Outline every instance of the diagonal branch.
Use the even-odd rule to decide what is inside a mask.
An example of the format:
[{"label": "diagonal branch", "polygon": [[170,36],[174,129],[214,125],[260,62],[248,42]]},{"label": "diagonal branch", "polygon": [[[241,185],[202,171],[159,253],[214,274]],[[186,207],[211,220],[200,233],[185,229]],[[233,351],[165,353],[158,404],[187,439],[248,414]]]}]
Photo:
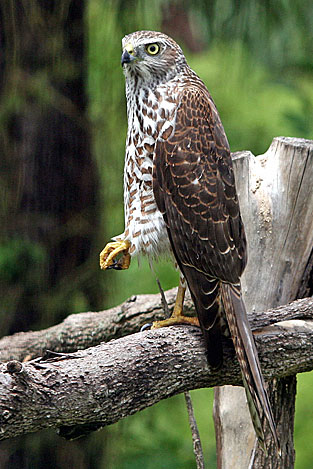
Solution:
[{"label": "diagonal branch", "polygon": [[[0,339],[0,361],[7,361],[13,359],[22,361],[44,355],[46,349],[62,352],[71,352],[83,349],[136,332],[146,323],[150,323],[154,320],[164,319],[164,312],[159,294],[132,296],[122,304],[108,310],[97,312],[86,312],[70,315],[61,323],[41,331],[22,332]],[[168,304],[171,310],[174,306],[176,289],[172,289],[165,293]],[[191,307],[191,299],[186,304],[186,308]]]},{"label": "diagonal branch", "polygon": [[[17,333],[0,339],[0,361],[4,362],[13,359],[21,361],[27,360],[44,355],[46,350],[51,350],[59,352],[72,352],[94,346],[104,342],[138,332],[144,324],[164,318],[163,306],[159,294],[133,296],[122,304],[111,309],[99,312],[90,312],[74,314],[67,317],[62,323],[44,330]],[[277,308],[264,313],[253,313],[249,318],[252,329],[258,328],[288,319],[308,319],[312,318],[313,298],[306,298],[292,303],[287,306]],[[176,290],[175,288],[164,293],[171,312],[175,302]],[[187,295],[184,306],[185,311],[194,312],[194,306],[189,296]]]},{"label": "diagonal branch", "polygon": [[[34,360],[26,363],[14,362],[3,363],[0,368],[0,417],[1,439],[7,438],[49,427],[60,428],[63,435],[73,436],[77,425],[93,429],[110,424],[168,397],[191,389],[229,384],[240,385],[240,372],[229,341],[225,341],[225,363],[220,371],[211,373],[206,362],[201,333],[196,327],[177,326],[162,329],[137,333],[68,355],[61,354],[46,360]],[[258,327],[256,339],[263,371],[266,378],[281,377],[313,369],[313,299],[304,299],[264,314],[255,315],[252,325]],[[153,310],[157,298],[153,296],[147,309]],[[142,297],[138,299],[138,309],[143,310]],[[86,321],[86,314],[77,315],[81,328],[82,324],[79,316]],[[109,314],[118,316],[119,309],[114,308]],[[59,331],[62,341],[64,346],[64,337]],[[94,318],[96,313],[90,313]]]}]

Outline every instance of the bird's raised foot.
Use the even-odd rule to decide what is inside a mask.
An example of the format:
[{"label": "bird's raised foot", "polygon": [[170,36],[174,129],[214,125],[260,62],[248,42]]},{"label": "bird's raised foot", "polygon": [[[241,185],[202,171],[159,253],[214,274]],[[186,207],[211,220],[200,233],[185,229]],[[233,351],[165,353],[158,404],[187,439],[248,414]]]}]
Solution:
[{"label": "bird's raised foot", "polygon": [[[128,251],[130,246],[130,241],[117,241],[108,243],[105,247],[100,254],[100,268],[103,270],[109,269],[124,270],[129,268],[131,257]],[[121,257],[117,260],[115,258],[121,255]]]}]

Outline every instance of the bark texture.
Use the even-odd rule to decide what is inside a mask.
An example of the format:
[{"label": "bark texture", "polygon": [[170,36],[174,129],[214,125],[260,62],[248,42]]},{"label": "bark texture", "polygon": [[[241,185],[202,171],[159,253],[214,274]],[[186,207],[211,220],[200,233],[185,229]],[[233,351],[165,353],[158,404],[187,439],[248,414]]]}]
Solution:
[{"label": "bark texture", "polygon": [[[24,363],[14,360],[0,365],[0,438],[4,439],[50,427],[60,428],[60,433],[67,438],[74,438],[97,428],[110,424],[168,397],[192,389],[230,384],[235,385],[240,384],[240,373],[238,364],[229,341],[225,340],[225,364],[219,372],[211,372],[206,361],[201,333],[198,328],[185,326],[176,326],[153,331],[141,332],[71,354],[50,355]],[[313,316],[311,308],[311,320],[293,320],[280,322],[270,326],[261,320],[256,338],[262,367],[266,378],[279,378],[289,376],[297,372],[310,371],[313,367]]]},{"label": "bark texture", "polygon": [[[73,438],[114,422],[172,395],[200,387],[240,384],[239,368],[231,345],[225,340],[225,364],[218,373],[211,373],[206,363],[200,331],[195,328],[177,327],[139,333],[118,339],[123,336],[138,331],[143,324],[163,317],[160,295],[142,295],[128,299],[124,304],[110,310],[97,313],[83,313],[69,316],[63,323],[43,331],[22,333],[0,339],[0,358],[3,362],[0,375],[0,435],[3,439],[48,427],[60,428],[60,434],[68,438]],[[310,182],[313,178],[312,142],[296,139],[275,139],[267,155],[256,159],[248,152],[235,157],[235,168],[242,175],[238,185],[240,200],[246,200],[259,218],[247,219],[243,210],[250,248],[250,260],[243,283],[247,308],[253,313],[249,317],[255,336],[265,380],[274,380],[271,393],[278,423],[283,453],[283,467],[293,468],[294,454],[292,438],[293,428],[294,400],[296,387],[295,374],[313,369],[312,341],[313,337],[313,299],[299,300],[287,306],[264,311],[288,301],[300,291],[308,291],[304,278],[312,279],[311,265],[313,238],[313,197]],[[238,431],[238,417],[245,418],[237,399],[235,404],[217,392],[215,411],[218,432],[219,467],[249,467],[241,458],[251,454],[247,449],[248,435]],[[280,467],[271,447],[268,458],[257,451],[252,467]],[[231,439],[234,448],[241,448],[241,454],[233,453],[233,459],[228,457]],[[168,304],[173,307],[175,292],[171,290],[166,293]],[[46,349],[68,355],[46,355]],[[187,310],[193,311],[193,304],[187,299]],[[246,425],[250,425],[250,416],[246,417]],[[272,191],[271,199],[267,194],[270,187]],[[106,345],[99,343],[115,339]],[[231,402],[230,409],[223,404]],[[230,465],[223,465],[227,459]]]},{"label": "bark texture", "polygon": [[[72,352],[85,349],[105,342],[138,332],[143,325],[164,318],[164,313],[159,293],[133,296],[120,305],[110,309],[98,312],[86,312],[69,315],[61,324],[42,330],[17,333],[11,336],[7,336],[0,339],[0,361],[5,362],[11,360],[25,361],[45,355],[46,350],[52,350],[56,352]],[[304,320],[313,318],[313,298],[306,298],[292,302],[288,305],[248,315],[252,330],[259,329],[279,322],[291,320]],[[176,295],[176,287],[164,293],[171,312],[173,308]],[[187,293],[184,307],[186,312],[195,313],[194,307],[189,295]]]},{"label": "bark texture", "polygon": [[[313,179],[313,142],[308,140],[282,137],[274,139],[267,153],[256,157],[249,152],[235,154],[233,159],[240,205],[248,241],[248,264],[242,278],[243,294],[247,309],[252,313],[285,304],[297,298],[300,292],[305,293],[310,291],[312,274],[313,228],[313,194],[310,183]],[[251,463],[251,453],[253,446],[254,433],[243,389],[236,393],[236,400],[233,399],[234,390],[215,391],[218,402],[215,406],[217,441],[219,445],[218,469],[248,468]],[[289,409],[294,406],[296,387],[296,377],[293,383],[286,387],[284,382],[274,384],[272,399],[281,411],[278,424],[278,433],[281,439],[283,457],[281,461],[271,450],[267,458],[258,448],[251,467],[287,467],[292,469],[291,454],[294,454],[290,419],[293,414]],[[247,423],[242,425],[243,430],[238,437],[238,421]],[[281,387],[289,392],[284,394],[280,392]]]},{"label": "bark texture", "polygon": [[[139,331],[144,324],[164,318],[163,308],[159,294],[133,296],[122,304],[111,309],[99,312],[89,312],[69,315],[62,323],[43,330],[17,333],[0,339],[0,361],[7,361],[13,359],[23,361],[42,356],[47,349],[59,352],[72,352],[92,346]],[[172,289],[165,294],[170,308],[174,307],[176,289]],[[186,303],[186,309],[193,308],[191,300],[187,298]]]}]

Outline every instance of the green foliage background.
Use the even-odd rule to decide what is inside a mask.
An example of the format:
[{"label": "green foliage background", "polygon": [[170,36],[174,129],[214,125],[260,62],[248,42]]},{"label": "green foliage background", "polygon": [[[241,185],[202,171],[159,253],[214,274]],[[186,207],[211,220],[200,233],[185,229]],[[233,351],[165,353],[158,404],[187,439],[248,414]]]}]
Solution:
[{"label": "green foliage background", "polygon": [[[240,2],[243,16],[235,12],[233,1],[214,2],[217,12],[213,22],[203,15],[207,2],[197,2],[189,9],[195,25],[201,32],[201,39],[206,45],[200,53],[191,54],[181,41],[189,63],[207,85],[218,107],[232,151],[248,149],[255,154],[265,153],[274,137],[280,135],[313,138],[313,70],[307,33],[309,26],[309,5],[298,2],[276,2],[276,10],[272,2],[250,2],[251,13],[245,2]],[[129,3],[120,2],[123,10],[118,10],[115,3],[92,0],[89,10],[89,30],[90,36],[89,59],[89,83],[90,113],[94,135],[94,148],[101,174],[105,226],[103,243],[123,230],[122,197],[122,174],[125,136],[127,123],[124,93],[124,79],[119,63],[121,36],[137,29],[161,29],[160,3],[166,7],[166,2],[137,2],[134,10]],[[155,406],[114,425],[110,430],[116,443],[110,449],[106,467],[128,469],[143,467],[150,469],[195,467],[183,396],[178,396]],[[306,469],[312,465],[312,454],[309,441],[312,433],[312,410],[308,416],[307,404],[310,399],[313,374],[303,374],[298,377],[298,392],[295,431],[296,469]],[[157,292],[155,276],[143,260],[139,266],[134,262],[128,272],[106,272],[110,277],[110,288],[106,301],[113,306],[134,293]],[[212,417],[213,390],[201,390],[192,392],[208,466],[215,466],[215,444]],[[169,264],[161,263],[155,267],[164,289],[175,286],[177,275]],[[244,24],[249,24],[248,33],[241,36]],[[233,26],[224,35],[226,24]],[[300,30],[304,22],[306,27]]]},{"label": "green foliage background", "polygon": [[[86,65],[92,152],[100,179],[100,216],[101,228],[96,245],[99,252],[110,239],[123,231],[123,177],[124,151],[127,125],[123,75],[120,63],[121,39],[126,33],[141,29],[163,30],[164,21],[170,14],[173,7],[184,11],[193,36],[200,46],[197,53],[190,51],[183,35],[174,36],[184,49],[188,62],[207,85],[218,107],[232,150],[251,150],[255,155],[265,153],[274,137],[281,135],[313,139],[313,3],[308,0],[252,0],[248,2],[231,0],[200,0],[193,2],[174,0],[88,0],[86,11],[85,32],[88,42]],[[93,307],[82,286],[87,279],[90,288],[99,289],[98,298],[102,298],[101,307],[106,308],[120,303],[133,294],[157,292],[156,276],[160,279],[163,289],[177,285],[178,276],[170,263],[163,261],[154,266],[154,273],[143,258],[140,263],[133,262],[128,272],[103,272],[99,280],[98,253],[92,252],[89,260],[48,292],[43,287],[46,280],[47,252],[39,242],[3,235],[0,241],[0,285],[3,296],[0,310],[1,334],[7,334],[9,329],[8,312],[16,312],[24,288],[30,296],[37,296],[36,306],[47,314],[34,326],[46,327],[68,314],[86,310]],[[103,469],[136,469],[140,466],[149,469],[188,469],[195,466],[189,427],[183,396],[176,396],[130,417],[79,442],[62,442],[56,457],[68,458],[67,467]],[[295,425],[296,469],[307,469],[312,466],[313,409],[310,404],[313,384],[313,373],[299,375]],[[3,130],[12,112],[21,112],[29,96],[50,105],[54,98],[46,70],[32,77],[30,89],[17,86],[17,77],[13,77],[13,91],[7,87],[1,98],[0,121],[1,140],[5,152],[11,146]],[[208,467],[215,467],[215,441],[212,418],[213,391],[205,389],[192,392],[196,414]],[[5,177],[7,161],[1,164],[0,185],[1,202],[0,221],[4,227],[7,214],[14,211],[16,180]],[[23,445],[24,453],[31,452],[32,467],[39,468],[42,461],[53,451],[54,439],[51,432],[46,431],[44,444],[26,435]],[[54,66],[54,78],[75,75],[75,67],[62,56],[62,41],[51,36],[49,54]],[[58,19],[66,15],[71,0],[63,0],[55,10]],[[25,1],[27,15],[37,14],[37,0]],[[58,94],[53,106],[63,106]],[[76,462],[71,459],[75,453]]]}]

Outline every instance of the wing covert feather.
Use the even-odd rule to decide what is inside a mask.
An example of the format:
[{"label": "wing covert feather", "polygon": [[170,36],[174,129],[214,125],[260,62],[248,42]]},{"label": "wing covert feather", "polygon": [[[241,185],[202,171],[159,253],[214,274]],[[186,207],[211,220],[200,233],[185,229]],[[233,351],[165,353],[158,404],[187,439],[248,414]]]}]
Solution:
[{"label": "wing covert feather", "polygon": [[178,263],[182,266],[191,266],[208,276],[230,283],[237,283],[246,263],[246,244],[236,191],[230,151],[226,136],[213,101],[206,90],[194,89],[183,91],[177,112],[174,132],[166,139],[159,138],[156,145],[154,158],[153,187],[157,205],[164,217]]}]

